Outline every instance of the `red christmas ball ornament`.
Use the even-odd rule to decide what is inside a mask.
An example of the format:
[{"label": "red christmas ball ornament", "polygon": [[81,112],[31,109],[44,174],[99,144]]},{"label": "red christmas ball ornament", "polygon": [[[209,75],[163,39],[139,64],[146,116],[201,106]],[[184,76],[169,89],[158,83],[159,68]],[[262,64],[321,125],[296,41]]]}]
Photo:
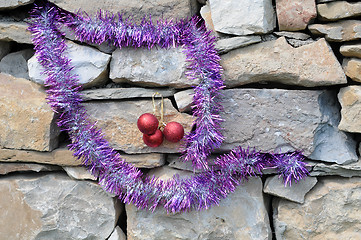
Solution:
[{"label": "red christmas ball ornament", "polygon": [[184,134],[184,129],[182,125],[180,123],[176,122],[169,122],[165,127],[163,131],[164,137],[169,141],[174,143],[178,142],[183,138]]},{"label": "red christmas ball ornament", "polygon": [[138,119],[137,124],[138,128],[142,133],[150,135],[154,134],[158,128],[159,122],[157,118],[152,114],[148,113],[144,113],[146,114],[142,114]]},{"label": "red christmas ball ornament", "polygon": [[143,134],[143,140],[146,145],[150,147],[157,147],[161,145],[163,141],[163,134],[161,130],[157,129],[154,134],[150,135],[146,134]]}]

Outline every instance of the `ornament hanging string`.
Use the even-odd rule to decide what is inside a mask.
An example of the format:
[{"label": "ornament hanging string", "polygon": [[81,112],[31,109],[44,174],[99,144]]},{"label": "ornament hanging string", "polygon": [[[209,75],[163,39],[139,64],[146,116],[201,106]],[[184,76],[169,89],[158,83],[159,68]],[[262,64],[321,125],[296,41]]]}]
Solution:
[{"label": "ornament hanging string", "polygon": [[[29,28],[33,36],[34,47],[38,60],[45,70],[47,93],[47,101],[53,110],[59,114],[58,125],[62,131],[67,131],[72,142],[68,147],[88,170],[99,179],[99,183],[108,191],[116,195],[125,203],[131,203],[140,208],[154,210],[161,205],[169,212],[177,212],[206,209],[218,204],[240,184],[251,176],[261,175],[265,168],[275,168],[285,181],[285,185],[297,182],[308,174],[301,152],[291,152],[282,154],[257,152],[248,148],[237,147],[229,152],[218,157],[214,162],[214,166],[207,166],[207,156],[222,143],[223,138],[219,125],[223,120],[218,116],[222,108],[218,98],[220,90],[224,87],[221,75],[220,59],[214,47],[215,40],[199,19],[181,20],[175,22],[164,20],[154,24],[150,21],[143,20],[142,24],[137,25],[129,20],[109,13],[104,14],[100,12],[94,20],[84,13],[73,14],[63,10],[46,1],[39,1],[32,11]],[[153,176],[144,176],[140,170],[128,163],[111,147],[101,132],[90,119],[82,103],[78,78],[73,72],[71,61],[64,54],[66,47],[64,33],[60,31],[63,26],[70,28],[79,41],[98,44],[107,43],[121,48],[127,46],[151,48],[157,46],[162,48],[183,47],[189,63],[187,76],[190,80],[199,79],[200,83],[195,87],[193,115],[195,119],[196,130],[187,134],[183,154],[183,160],[192,162],[195,169],[204,168],[203,172],[194,174],[190,179],[175,176],[165,182]]]},{"label": "ornament hanging string", "polygon": [[155,99],[155,98],[158,94],[161,98],[161,104],[160,115],[159,128],[161,128],[165,126],[164,117],[164,101],[163,97],[159,92],[155,92],[152,96],[153,112],[154,116],[157,116],[157,109]]}]

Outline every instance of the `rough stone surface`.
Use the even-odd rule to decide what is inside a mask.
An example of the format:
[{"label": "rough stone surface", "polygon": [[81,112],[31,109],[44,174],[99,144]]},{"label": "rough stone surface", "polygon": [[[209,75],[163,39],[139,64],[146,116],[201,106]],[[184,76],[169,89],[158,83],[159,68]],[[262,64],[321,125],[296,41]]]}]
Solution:
[{"label": "rough stone surface", "polygon": [[[107,54],[101,52],[91,47],[79,45],[70,41],[66,42],[67,47],[65,55],[71,59],[71,63],[74,68],[73,73],[78,75],[80,84],[85,88],[91,87],[104,84],[108,79],[108,65],[111,56]],[[36,54],[28,61],[28,65],[30,80],[43,85],[46,78],[46,75],[41,74],[44,70],[42,66],[38,63]]]},{"label": "rough stone surface", "polygon": [[227,1],[217,0],[210,0],[210,5],[212,18],[215,30],[222,33],[238,35],[263,34],[272,31],[275,27],[276,19],[271,0],[231,0]]},{"label": "rough stone surface", "polygon": [[0,148],[0,162],[32,162],[46,164],[65,166],[77,166],[81,165],[81,162],[75,158],[73,156],[71,151],[64,147],[62,147],[49,152],[28,151],[24,150],[6,149]]},{"label": "rough stone surface", "polygon": [[160,93],[163,97],[168,97],[173,96],[174,92],[174,90],[168,89],[170,90],[157,89],[151,88],[153,89],[139,88],[98,88],[100,89],[95,89],[85,90],[81,92],[83,101],[96,100],[114,100],[119,99],[142,98],[151,98],[154,93],[156,92]]},{"label": "rough stone surface", "polygon": [[333,164],[328,164],[310,161],[307,161],[308,165],[312,166],[312,170],[310,174],[312,176],[330,176],[334,175],[344,177],[352,177],[356,176],[361,177],[361,161],[360,158],[357,162],[345,165]]},{"label": "rough stone surface", "polygon": [[178,214],[168,214],[162,209],[158,209],[154,212],[139,210],[133,205],[126,205],[127,219],[127,228],[128,240],[139,239],[155,239],[159,240],[178,239],[271,239],[272,232],[269,226],[269,219],[264,204],[264,199],[262,193],[262,181],[258,178],[252,178],[247,182],[238,188],[218,205],[202,212],[194,211]]},{"label": "rough stone surface", "polygon": [[[180,143],[171,143],[165,140],[161,146],[156,148],[147,147],[142,140],[142,134],[137,127],[137,121],[140,116],[145,113],[153,113],[152,100],[133,100],[120,102],[108,101],[101,101],[88,102],[84,104],[92,120],[97,121],[97,126],[102,129],[105,134],[105,138],[109,141],[111,146],[117,150],[121,150],[127,153],[131,153],[168,152],[177,152],[179,147]],[[187,114],[182,114],[176,111],[168,99],[164,99],[164,121],[167,122],[176,121],[182,124],[186,132],[190,131],[193,120],[191,116]],[[160,109],[159,105],[157,108]]]},{"label": "rough stone surface", "polygon": [[116,226],[113,232],[109,238],[107,239],[110,240],[125,240],[127,239],[126,236],[119,226]]},{"label": "rough stone surface", "polygon": [[18,172],[34,172],[53,171],[59,170],[62,168],[55,166],[49,165],[45,165],[29,163],[0,163],[0,175],[4,175],[9,173]]},{"label": "rough stone surface", "polygon": [[304,204],[294,203],[286,200],[274,201],[274,219],[276,239],[338,239],[341,235],[343,239],[359,239],[361,226],[360,204],[361,188],[361,178],[342,178],[330,177],[319,180],[317,184],[306,196]]},{"label": "rough stone surface", "polygon": [[351,43],[345,44],[340,47],[340,52],[343,56],[348,57],[352,57],[361,58],[361,43],[359,42],[357,43]]},{"label": "rough stone surface", "polygon": [[285,152],[291,150],[302,150],[305,155],[313,159],[344,164],[354,162],[358,160],[356,153],[356,143],[349,134],[339,131],[337,127],[340,119],[339,114],[339,107],[336,99],[336,93],[329,91],[285,90],[274,89],[235,89],[222,91],[223,97],[222,101],[224,109],[221,115],[225,121],[222,125],[224,129],[223,133],[226,139],[219,150],[227,151],[239,145],[246,148],[250,146],[262,151],[280,151]]},{"label": "rough stone surface", "polygon": [[4,177],[0,179],[0,190],[2,193],[0,197],[0,206],[2,210],[0,214],[3,224],[0,224],[0,236],[6,236],[7,239],[100,239],[106,239],[112,232],[117,222],[118,217],[121,211],[120,204],[112,198],[107,195],[101,187],[94,183],[83,181],[75,181],[62,174],[51,174],[41,177],[26,177],[22,176]]},{"label": "rough stone surface", "polygon": [[10,52],[11,44],[8,42],[4,41],[0,41],[0,60],[6,55]]},{"label": "rough stone surface", "polygon": [[341,131],[354,132],[361,133],[361,121],[360,123],[361,115],[361,86],[349,86],[341,89],[338,95],[338,99],[341,105],[341,121],[338,127]]},{"label": "rough stone surface", "polygon": [[291,1],[287,0],[276,0],[276,9],[279,28],[280,30],[295,31],[302,30],[306,29],[307,25],[317,16],[316,5],[314,0]]},{"label": "rough stone surface", "polygon": [[47,104],[45,99],[46,95],[42,88],[38,85],[27,80],[19,78],[15,78],[9,75],[3,74],[0,73],[0,146],[4,148],[11,148],[44,151],[50,151],[58,145],[58,139],[59,131],[54,120],[54,114]]},{"label": "rough stone surface", "polygon": [[361,21],[355,20],[342,20],[344,21],[339,21],[334,23],[322,24],[313,24],[308,27],[312,34],[316,35],[317,36],[323,36],[325,37],[327,41],[333,41],[338,42],[351,41],[359,39],[361,39]]},{"label": "rough stone surface", "polygon": [[274,32],[275,35],[281,37],[285,37],[287,41],[291,46],[296,48],[299,47],[316,42],[307,34],[299,32],[293,32],[283,31],[281,32]]},{"label": "rough stone surface", "polygon": [[151,16],[154,21],[164,18],[171,19],[169,18],[176,19],[191,17],[196,13],[197,9],[196,0],[186,0],[182,1],[172,0],[142,0],[138,1],[118,0],[49,0],[52,2],[59,6],[59,7],[71,12],[76,12],[80,9],[92,15],[96,14],[100,8],[105,11],[109,11],[114,13],[119,12],[125,13],[131,16],[138,21],[143,19],[144,16]]},{"label": "rough stone surface", "polygon": [[190,90],[181,91],[176,93],[174,96],[177,106],[180,112],[187,112],[191,111],[191,106],[192,106],[194,90],[192,89],[188,89]]},{"label": "rough stone surface", "polygon": [[110,65],[110,78],[117,83],[131,83],[143,86],[169,86],[179,88],[190,87],[193,85],[198,83],[198,81],[191,81],[187,79],[185,75],[186,69],[186,57],[181,48],[161,49],[153,49],[149,50],[144,48],[133,49],[135,48],[127,48],[117,49],[112,55],[112,59]]},{"label": "rough stone surface", "polygon": [[11,9],[12,9],[29,4],[33,3],[35,1],[33,0],[2,0],[4,1],[0,1],[0,10]]},{"label": "rough stone surface", "polygon": [[297,183],[293,183],[292,186],[285,186],[285,185],[282,179],[278,176],[274,176],[266,179],[266,181],[263,190],[266,193],[286,199],[295,202],[300,203],[304,203],[304,199],[306,194],[315,186],[317,182],[317,178],[315,177],[307,177],[303,179]]},{"label": "rough stone surface", "polygon": [[[183,170],[191,172],[197,172],[197,173],[206,171],[203,169],[194,169],[191,161],[185,162],[181,160],[183,159],[180,159],[180,154],[168,154],[167,158],[168,166],[175,169]],[[207,160],[209,165],[214,167],[214,161],[217,157],[219,155],[215,154],[210,156],[209,156]]]},{"label": "rough stone surface", "polygon": [[18,78],[22,78],[29,79],[29,76],[27,64],[27,60],[32,56],[33,56],[34,52],[32,49],[25,49],[27,50],[22,50],[17,52],[11,53],[5,56],[0,62],[0,71],[4,73],[6,73]]},{"label": "rough stone surface", "polygon": [[318,0],[315,2],[320,3],[331,2],[336,1],[340,1],[338,0]]},{"label": "rough stone surface", "polygon": [[70,178],[77,180],[82,180],[86,179],[91,180],[97,180],[97,178],[92,175],[85,167],[72,167],[64,166],[63,168],[64,170]]},{"label": "rough stone surface", "polygon": [[208,0],[205,5],[201,7],[200,12],[200,14],[204,21],[207,29],[210,30],[217,36],[217,32],[215,32],[214,25],[212,19],[212,17],[210,5]]},{"label": "rough stone surface", "polygon": [[123,154],[119,155],[128,162],[132,164],[138,168],[153,168],[163,166],[165,163],[165,155],[163,154],[151,153],[149,154],[133,154],[129,155]]},{"label": "rough stone surface", "polygon": [[32,38],[31,33],[27,30],[28,26],[25,22],[18,22],[11,18],[0,17],[0,40],[5,41],[14,41],[19,43],[32,44]]},{"label": "rough stone surface", "polygon": [[343,63],[342,65],[346,75],[352,79],[354,81],[361,82],[361,59],[354,58],[350,59],[344,58]]},{"label": "rough stone surface", "polygon": [[317,7],[318,16],[321,20],[334,21],[346,18],[352,17],[356,17],[361,16],[361,2],[351,2],[341,1],[337,1],[335,2],[322,4],[318,4]]},{"label": "rough stone surface", "polygon": [[270,82],[277,82],[290,85],[296,85],[309,87],[322,86],[347,83],[347,80],[340,64],[336,58],[327,42],[323,38],[315,42],[298,48],[294,48],[288,44],[285,38],[281,37],[274,41],[268,41],[232,51],[222,56],[221,63],[224,69],[224,76],[225,82],[228,87],[234,87],[246,84],[265,81]]},{"label": "rough stone surface", "polygon": [[234,49],[247,46],[252,44],[261,42],[261,37],[259,36],[240,36],[238,37],[233,37],[220,39],[216,42],[216,46],[215,46],[219,53],[222,54],[226,53]]}]

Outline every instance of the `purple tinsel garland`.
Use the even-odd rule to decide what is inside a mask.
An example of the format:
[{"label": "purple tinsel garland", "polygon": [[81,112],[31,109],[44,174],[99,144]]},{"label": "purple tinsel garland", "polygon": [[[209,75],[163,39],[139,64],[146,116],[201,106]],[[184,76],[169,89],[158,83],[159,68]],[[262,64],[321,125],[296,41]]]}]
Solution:
[{"label": "purple tinsel garland", "polygon": [[[239,185],[243,179],[260,174],[264,168],[276,168],[284,179],[286,185],[305,177],[308,173],[301,153],[297,152],[281,154],[263,153],[239,147],[224,155],[217,158],[213,167],[207,165],[207,156],[222,143],[223,137],[219,125],[222,120],[219,115],[222,107],[218,101],[219,90],[223,88],[221,73],[220,59],[214,47],[214,39],[197,18],[177,21],[162,21],[155,25],[145,19],[139,26],[129,21],[108,13],[104,15],[100,14],[94,20],[86,15],[76,15],[62,10],[47,2],[44,2],[33,9],[29,29],[33,35],[33,41],[40,64],[45,68],[48,102],[53,110],[59,114],[58,126],[69,133],[72,142],[69,147],[88,169],[99,178],[99,183],[107,190],[117,195],[125,203],[132,203],[138,207],[153,210],[161,204],[169,212],[178,212],[195,209],[200,210],[216,205]],[[206,170],[186,179],[175,176],[166,182],[153,177],[143,176],[141,171],[121,158],[117,152],[111,148],[99,129],[90,121],[86,112],[81,103],[80,89],[77,77],[72,72],[71,61],[63,55],[66,47],[63,33],[59,30],[64,25],[72,29],[80,41],[90,42],[99,44],[107,42],[118,47],[130,46],[151,48],[157,46],[165,48],[180,46],[185,49],[190,70],[187,74],[190,79],[200,79],[200,84],[195,87],[194,104],[194,113],[196,130],[187,135],[183,155],[184,161],[192,161],[194,168],[202,168]]]}]

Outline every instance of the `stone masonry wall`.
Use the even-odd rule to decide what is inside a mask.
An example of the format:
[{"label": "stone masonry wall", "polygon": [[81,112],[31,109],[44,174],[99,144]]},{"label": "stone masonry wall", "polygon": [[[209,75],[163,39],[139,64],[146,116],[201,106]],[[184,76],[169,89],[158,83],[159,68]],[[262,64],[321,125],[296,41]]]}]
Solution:
[{"label": "stone masonry wall", "polygon": [[[49,0],[65,10],[75,12],[81,9],[93,15],[99,9],[130,14],[138,21],[145,15],[151,15],[154,21],[162,17],[178,19],[198,14],[217,38],[216,47],[221,55],[224,79],[227,87],[223,92],[223,124],[225,140],[218,153],[226,152],[238,145],[254,147],[262,151],[286,152],[292,150],[303,150],[312,175],[291,187],[285,187],[274,171],[267,171],[264,176],[249,179],[218,206],[202,212],[195,211],[179,214],[167,214],[162,208],[152,212],[138,209],[131,205],[124,206],[116,197],[105,192],[66,147],[69,142],[67,134],[60,132],[56,125],[56,116],[47,104],[42,69],[36,59],[26,21],[34,0],[1,0],[0,5],[0,232],[0,240],[17,239],[130,239],[230,239],[361,239],[361,165],[359,145],[361,138],[361,1],[305,0],[139,0]],[[143,113],[152,112],[152,93],[159,91],[165,98],[165,121],[179,121],[190,132],[192,121],[191,111],[192,85],[198,84],[185,79],[186,61],[182,49],[116,49],[108,45],[94,46],[79,42],[67,31],[67,55],[71,58],[83,88],[84,106],[115,149],[136,166],[163,179],[169,178],[175,174],[190,176],[193,168],[178,160],[178,144],[166,142],[159,148],[149,148],[143,143],[141,134],[136,127],[137,118]]]}]

